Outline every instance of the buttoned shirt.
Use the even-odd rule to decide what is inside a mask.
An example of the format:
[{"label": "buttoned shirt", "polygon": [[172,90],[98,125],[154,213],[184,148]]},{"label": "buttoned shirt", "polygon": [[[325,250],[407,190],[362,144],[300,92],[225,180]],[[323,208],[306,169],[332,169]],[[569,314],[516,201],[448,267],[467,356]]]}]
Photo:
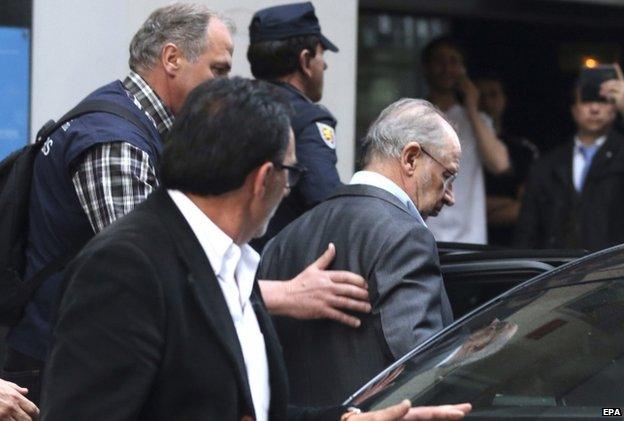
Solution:
[{"label": "buttoned shirt", "polygon": [[[583,182],[585,166],[586,166],[585,157],[581,149],[582,147],[586,147],[584,143],[575,135],[574,142],[574,150],[573,154],[572,169],[573,182],[574,186],[577,191],[581,191]],[[595,142],[591,145],[599,149],[606,140],[606,135],[600,137],[594,141]],[[591,165],[591,161],[587,164]]]},{"label": "buttoned shirt", "polygon": [[373,186],[384,190],[398,198],[405,206],[406,208],[422,225],[427,226],[424,220],[411,199],[406,192],[390,179],[376,172],[370,171],[357,171],[352,177],[350,184],[361,184]]},{"label": "buttoned shirt", "polygon": [[246,244],[240,247],[224,232],[184,194],[175,190],[167,190],[170,196],[192,229],[208,259],[217,279],[233,321],[244,359],[257,421],[267,421],[270,401],[269,370],[264,338],[250,300],[256,272],[260,257],[251,247]]},{"label": "buttoned shirt", "polygon": [[[97,233],[121,216],[127,213],[144,200],[158,185],[155,168],[159,163],[151,162],[147,153],[121,139],[111,139],[111,142],[99,144],[89,149],[78,161],[72,176],[72,181],[80,203],[93,229]],[[163,138],[171,128],[173,123],[173,115],[159,97],[141,76],[131,71],[122,83],[124,87],[134,99],[134,104],[143,111]]]}]

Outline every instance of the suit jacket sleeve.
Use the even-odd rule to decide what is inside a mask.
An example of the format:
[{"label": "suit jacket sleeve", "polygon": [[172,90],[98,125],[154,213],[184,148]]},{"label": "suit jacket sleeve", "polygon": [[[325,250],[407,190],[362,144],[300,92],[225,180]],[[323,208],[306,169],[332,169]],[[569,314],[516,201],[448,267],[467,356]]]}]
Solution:
[{"label": "suit jacket sleeve", "polygon": [[129,245],[96,248],[82,253],[67,270],[67,288],[60,305],[57,324],[54,331],[52,349],[44,378],[43,393],[43,420],[127,420],[136,419],[156,373],[163,344],[164,304],[162,291],[155,281],[158,277],[148,259],[137,247]]},{"label": "suit jacket sleeve", "polygon": [[542,228],[540,223],[539,206],[539,195],[540,177],[541,173],[538,166],[534,165],[531,170],[522,201],[521,209],[515,233],[514,242],[514,247],[531,248],[539,246],[539,238]]},{"label": "suit jacket sleeve", "polygon": [[373,305],[380,312],[383,335],[394,358],[398,359],[417,345],[444,327],[444,323],[442,314],[445,310],[442,300],[446,298],[439,266],[435,241],[431,233],[422,225],[415,223],[412,227],[401,234],[392,233],[388,240],[379,248],[383,251],[374,265],[372,277],[377,285],[378,297]]}]

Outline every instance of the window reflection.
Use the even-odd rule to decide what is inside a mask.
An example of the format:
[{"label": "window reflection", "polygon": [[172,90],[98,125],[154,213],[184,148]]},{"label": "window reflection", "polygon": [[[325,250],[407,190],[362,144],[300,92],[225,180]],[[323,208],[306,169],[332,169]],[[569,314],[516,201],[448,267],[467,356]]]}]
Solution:
[{"label": "window reflection", "polygon": [[[428,345],[420,352],[404,361],[356,398],[355,403],[366,409],[380,408],[407,398],[415,405],[433,405],[469,401],[475,407],[474,415],[511,408],[525,415],[537,416],[583,406],[591,415],[598,407],[617,407],[624,400],[624,388],[620,386],[624,371],[624,252],[617,251],[561,271],[529,288],[529,292],[515,293],[464,323],[453,328]],[[564,286],[561,279],[578,284]]]}]

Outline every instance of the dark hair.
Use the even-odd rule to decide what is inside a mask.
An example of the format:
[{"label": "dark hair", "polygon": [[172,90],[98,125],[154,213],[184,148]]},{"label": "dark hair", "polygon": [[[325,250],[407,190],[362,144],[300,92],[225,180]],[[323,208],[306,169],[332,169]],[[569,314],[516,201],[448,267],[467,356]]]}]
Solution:
[{"label": "dark hair", "polygon": [[267,161],[281,162],[284,158],[289,136],[291,107],[274,86],[264,82],[235,77],[230,79],[218,78],[203,83],[190,92],[166,140],[161,169],[161,180],[164,187],[203,196],[218,195],[234,190],[242,186],[247,176],[256,168]]},{"label": "dark hair", "polygon": [[434,39],[427,44],[423,49],[421,55],[421,62],[425,65],[429,63],[437,49],[443,46],[449,47],[459,52],[459,53],[465,61],[465,56],[463,48],[460,45],[454,38],[448,35],[444,35]]},{"label": "dark hair", "polygon": [[580,97],[581,83],[580,78],[576,78],[568,89],[568,100],[570,105],[572,105],[576,104],[578,99],[580,99]]},{"label": "dark hair", "polygon": [[289,38],[282,40],[270,41],[266,41],[250,44],[247,53],[247,58],[251,66],[251,71],[254,77],[258,79],[271,80],[293,73],[299,69],[299,56],[302,51],[306,49],[310,51],[311,57],[314,57],[316,53],[316,48],[320,41],[317,35],[303,35]]}]

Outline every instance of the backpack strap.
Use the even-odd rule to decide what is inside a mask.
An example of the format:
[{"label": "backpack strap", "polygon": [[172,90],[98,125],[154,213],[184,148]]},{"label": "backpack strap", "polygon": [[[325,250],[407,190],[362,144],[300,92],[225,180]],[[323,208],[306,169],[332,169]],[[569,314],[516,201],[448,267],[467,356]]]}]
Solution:
[{"label": "backpack strap", "polygon": [[24,288],[22,292],[27,299],[24,302],[30,301],[30,299],[33,295],[41,286],[45,280],[55,273],[62,269],[75,257],[85,244],[81,242],[80,244],[74,244],[67,253],[64,254],[55,259],[27,280],[23,285]]},{"label": "backpack strap", "polygon": [[110,101],[104,100],[84,100],[64,115],[57,121],[50,120],[44,124],[37,134],[35,143],[39,143],[45,141],[52,133],[66,123],[76,118],[86,114],[101,112],[112,114],[122,118],[132,123],[144,132],[149,138],[149,131],[141,120],[131,111],[127,108]]},{"label": "backpack strap", "polygon": [[[86,114],[102,112],[112,114],[125,119],[141,129],[146,136],[150,137],[151,135],[149,131],[141,120],[132,112],[128,109],[111,101],[101,100],[87,100],[80,103],[64,115],[56,122],[50,120],[38,131],[35,143],[43,146],[43,142],[55,131],[63,125],[71,120]],[[72,245],[68,251],[51,262],[26,281],[24,287],[24,293],[30,298],[40,287],[46,278],[64,268],[79,251],[84,246],[84,242]]]}]

